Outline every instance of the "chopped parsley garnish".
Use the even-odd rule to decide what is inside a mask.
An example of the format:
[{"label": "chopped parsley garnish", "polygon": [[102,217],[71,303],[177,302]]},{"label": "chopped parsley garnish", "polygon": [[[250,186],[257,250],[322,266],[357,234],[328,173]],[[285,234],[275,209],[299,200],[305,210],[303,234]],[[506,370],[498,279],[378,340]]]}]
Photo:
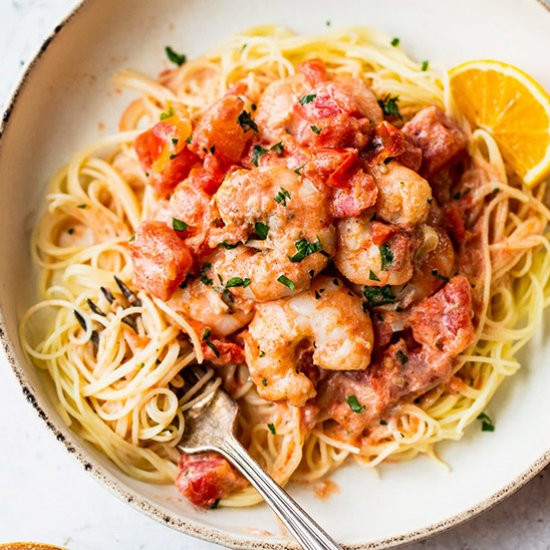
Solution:
[{"label": "chopped parsley garnish", "polygon": [[375,212],[373,212],[370,217],[369,220],[370,221],[375,221],[377,218],[377,213]]},{"label": "chopped parsley garnish", "polygon": [[379,421],[379,424],[384,426],[388,425],[388,422],[387,421],[382,419],[382,420]]},{"label": "chopped parsley garnish", "polygon": [[176,218],[172,218],[172,226],[175,231],[185,231],[189,228],[188,224],[183,221]]},{"label": "chopped parsley garnish", "polygon": [[380,281],[380,280],[375,273],[371,270],[369,270],[369,279],[375,281]]},{"label": "chopped parsley garnish", "polygon": [[331,26],[331,21],[329,20],[328,19],[325,23],[326,26],[329,27]]},{"label": "chopped parsley garnish", "polygon": [[252,130],[258,134],[258,128],[256,124],[247,111],[243,110],[238,118],[238,122],[245,133],[249,130]]},{"label": "chopped parsley garnish", "polygon": [[267,424],[268,428],[273,435],[276,435],[276,429],[273,423],[269,423]]},{"label": "chopped parsley garnish", "polygon": [[261,222],[255,222],[254,229],[255,233],[260,240],[265,240],[267,237],[269,231],[269,227],[268,225]]},{"label": "chopped parsley garnish", "polygon": [[261,146],[262,145],[257,144],[253,146],[252,159],[252,163],[256,166],[258,166],[258,161],[261,156],[268,152],[269,151]]},{"label": "chopped parsley garnish", "polygon": [[427,199],[427,203],[430,205],[432,205],[433,201],[433,199],[431,198],[429,199]]},{"label": "chopped parsley garnish", "polygon": [[86,208],[86,204],[80,204],[76,206],[78,207],[77,208],[81,209],[85,209]]},{"label": "chopped parsley garnish", "polygon": [[492,432],[495,430],[495,426],[493,422],[489,416],[485,413],[483,411],[483,413],[478,414],[477,419],[482,421],[482,431],[487,431]]},{"label": "chopped parsley garnish", "polygon": [[218,246],[220,246],[227,250],[230,250],[235,248],[239,245],[237,244],[231,244],[224,240],[224,241],[218,244]]},{"label": "chopped parsley garnish", "polygon": [[289,192],[285,189],[281,187],[279,191],[275,197],[274,196],[274,201],[286,207],[287,203],[287,199],[290,200],[291,196]]},{"label": "chopped parsley garnish", "polygon": [[206,328],[203,333],[202,338],[201,338],[203,342],[205,342],[208,347],[212,350],[217,358],[221,357],[220,356],[219,350],[217,348],[210,340],[211,332],[210,328]]},{"label": "chopped parsley garnish", "polygon": [[399,350],[396,352],[396,356],[403,365],[407,363],[409,360],[408,356],[401,350]]},{"label": "chopped parsley garnish", "polygon": [[207,275],[207,271],[211,268],[211,264],[209,263],[205,263],[200,269],[200,279],[202,283],[206,285],[211,286],[213,285],[213,280]]},{"label": "chopped parsley garnish", "polygon": [[192,137],[191,135],[187,137],[185,141],[186,141],[187,144],[191,144],[192,142]]},{"label": "chopped parsley garnish", "polygon": [[245,288],[251,284],[251,280],[248,278],[243,279],[239,277],[231,277],[227,282],[225,286],[227,288],[237,287],[241,287]]},{"label": "chopped parsley garnish", "polygon": [[394,47],[398,46],[400,41],[400,39],[396,37],[391,40],[391,45]]},{"label": "chopped parsley garnish", "polygon": [[311,125],[310,128],[315,134],[319,135],[321,132],[321,130],[315,125]]},{"label": "chopped parsley garnish", "polygon": [[492,191],[493,194],[495,195],[499,193],[500,191],[501,190],[497,187],[495,187]]},{"label": "chopped parsley garnish", "polygon": [[172,140],[171,141],[174,146],[177,146],[179,142],[179,139],[177,138],[172,138]]},{"label": "chopped parsley garnish", "polygon": [[[263,378],[262,383],[264,387],[268,385],[268,382],[266,378]],[[260,357],[264,357],[261,355],[260,353]],[[265,353],[264,354],[265,356]]]},{"label": "chopped parsley garnish", "polygon": [[323,246],[318,236],[316,242],[311,243],[305,239],[301,239],[295,242],[297,253],[290,257],[289,258],[292,263],[297,263],[301,262],[304,258],[321,250]]},{"label": "chopped parsley garnish", "polygon": [[283,155],[284,149],[282,142],[278,142],[269,149],[277,154],[277,156],[281,156]]},{"label": "chopped parsley garnish", "polygon": [[388,265],[392,264],[394,260],[394,255],[391,249],[388,244],[384,244],[379,247],[381,260],[381,268],[384,272]]},{"label": "chopped parsley garnish", "polygon": [[278,277],[277,281],[286,286],[292,291],[294,292],[295,290],[295,283],[293,282],[284,275],[282,275]]},{"label": "chopped parsley garnish", "polygon": [[440,272],[436,269],[432,270],[432,275],[436,278],[441,280],[446,283],[448,283],[450,279],[447,277],[439,273]]},{"label": "chopped parsley garnish", "polygon": [[391,287],[388,285],[381,287],[373,287],[365,286],[363,289],[363,294],[369,305],[373,307],[379,306],[387,304],[391,304],[396,302],[396,298]]},{"label": "chopped parsley garnish", "polygon": [[302,96],[299,100],[299,102],[301,105],[305,105],[313,101],[317,96],[316,94],[309,94],[311,95],[306,95]]},{"label": "chopped parsley garnish", "polygon": [[174,116],[174,111],[172,106],[170,106],[166,112],[162,112],[160,115],[160,120],[162,121]]},{"label": "chopped parsley garnish", "polygon": [[455,200],[459,200],[460,199],[462,195],[461,192],[457,192],[453,195],[453,199]]},{"label": "chopped parsley garnish", "polygon": [[301,172],[305,165],[304,163],[303,165],[302,165],[293,171],[298,175],[301,175]]},{"label": "chopped parsley garnish", "polygon": [[364,411],[365,407],[360,405],[355,395],[349,395],[346,399],[346,401],[349,406],[353,412],[357,413],[361,413]]},{"label": "chopped parsley garnish", "polygon": [[[259,355],[260,359],[261,358],[265,357],[266,354],[265,353],[263,350],[260,350]],[[266,380],[265,377],[264,380]],[[265,383],[264,385],[266,385]]]},{"label": "chopped parsley garnish", "polygon": [[178,66],[182,66],[186,61],[187,59],[185,54],[180,54],[175,51],[172,47],[168,46],[165,49],[165,51],[167,56],[170,61]]},{"label": "chopped parsley garnish", "polygon": [[389,93],[383,99],[379,99],[378,102],[385,116],[395,116],[401,120],[403,119],[401,114],[397,103],[399,98],[396,96],[392,97]]},{"label": "chopped parsley garnish", "polygon": [[426,71],[427,70],[429,66],[429,62],[428,60],[424,60],[423,62],[422,60],[421,69],[422,71]]}]

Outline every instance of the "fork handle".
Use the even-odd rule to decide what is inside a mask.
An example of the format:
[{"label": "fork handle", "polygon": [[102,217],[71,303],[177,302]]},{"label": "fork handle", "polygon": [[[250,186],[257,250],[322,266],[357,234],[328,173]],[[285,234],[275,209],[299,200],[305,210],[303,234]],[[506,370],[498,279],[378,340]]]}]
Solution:
[{"label": "fork handle", "polygon": [[252,484],[305,550],[342,550],[340,546],[294,501],[291,496],[276,483],[258,464],[248,453],[235,437],[231,436],[226,438],[219,450]]}]

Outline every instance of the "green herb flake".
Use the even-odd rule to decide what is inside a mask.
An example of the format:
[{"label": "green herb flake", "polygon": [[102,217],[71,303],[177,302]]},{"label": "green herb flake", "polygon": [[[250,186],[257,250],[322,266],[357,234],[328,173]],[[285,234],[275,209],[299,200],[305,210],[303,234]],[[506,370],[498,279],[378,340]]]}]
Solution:
[{"label": "green herb flake", "polygon": [[190,136],[185,139],[187,140],[185,140],[187,144],[191,144],[192,142],[192,137],[190,134]]},{"label": "green herb flake", "polygon": [[481,426],[482,431],[484,431],[493,432],[495,429],[495,425],[491,419],[486,413],[482,412],[477,417],[477,419],[482,421],[482,428]]},{"label": "green herb flake", "polygon": [[243,110],[238,118],[238,122],[244,132],[247,132],[248,130],[252,130],[258,134],[258,128],[256,124],[247,111]]},{"label": "green herb flake", "polygon": [[427,199],[427,204],[432,205],[433,201],[433,199],[431,198],[429,199]]},{"label": "green herb flake", "polygon": [[225,240],[224,241],[219,243],[218,246],[222,247],[227,250],[235,249],[238,245],[229,243]]},{"label": "green herb flake", "polygon": [[273,151],[278,157],[282,156],[284,152],[284,148],[282,142],[279,142],[270,147],[270,151]]},{"label": "green herb flake", "polygon": [[364,411],[365,407],[360,405],[355,395],[349,395],[346,399],[346,401],[349,406],[353,412],[357,413],[361,413]]},{"label": "green herb flake", "polygon": [[[265,353],[263,350],[260,350],[259,355],[260,359],[261,358],[265,357],[266,354]],[[264,380],[266,380],[265,378]],[[264,385],[266,385],[265,383]]]},{"label": "green herb flake", "polygon": [[162,121],[168,119],[173,116],[174,116],[174,111],[172,106],[170,106],[166,112],[162,112],[160,115],[160,120]]},{"label": "green herb flake", "polygon": [[315,134],[319,135],[321,132],[321,130],[315,125],[311,125],[310,128]]},{"label": "green herb flake", "polygon": [[408,356],[401,350],[399,350],[396,352],[396,356],[401,363],[402,365],[406,364],[409,360]]},{"label": "green herb flake", "polygon": [[81,209],[85,209],[86,208],[86,204],[80,204],[76,206],[78,207],[77,208]]},{"label": "green herb flake", "polygon": [[423,60],[421,64],[421,70],[426,72],[429,67],[429,61],[427,60]]},{"label": "green herb flake", "polygon": [[245,288],[251,284],[251,280],[248,278],[243,279],[239,277],[231,277],[227,282],[225,286],[226,288],[241,287]]},{"label": "green herb flake", "polygon": [[188,224],[183,221],[176,218],[172,218],[172,228],[176,231],[185,231],[189,228]]},{"label": "green herb flake", "polygon": [[453,195],[453,199],[455,200],[459,200],[460,199],[462,195],[461,192],[457,192]]},{"label": "green herb flake", "polygon": [[313,101],[318,96],[315,94],[309,94],[311,95],[306,95],[302,96],[299,100],[299,102],[301,105],[305,105]]},{"label": "green herb flake", "polygon": [[363,294],[369,306],[374,307],[380,306],[388,304],[392,304],[396,302],[396,298],[390,285],[386,285],[382,287],[375,287],[365,286],[363,289]]},{"label": "green herb flake", "polygon": [[388,93],[383,99],[379,99],[378,103],[382,110],[385,116],[394,116],[402,120],[404,120],[399,110],[398,101],[399,100],[398,96],[392,96]]},{"label": "green herb flake", "polygon": [[289,279],[284,275],[282,275],[277,278],[277,281],[286,286],[293,292],[295,291],[295,283]]},{"label": "green herb flake", "polygon": [[261,240],[265,240],[267,237],[269,231],[269,227],[268,225],[261,222],[255,222],[254,229],[256,236]]},{"label": "green herb flake", "polygon": [[328,27],[332,26],[331,25],[331,21],[329,20],[328,20],[325,22],[325,26]]},{"label": "green herb flake", "polygon": [[380,280],[375,273],[371,270],[369,270],[369,279],[375,281],[380,281]]},{"label": "green herb flake", "polygon": [[268,152],[269,151],[261,146],[262,145],[257,144],[253,146],[252,159],[252,163],[256,166],[258,166],[258,161],[261,156]]},{"label": "green herb flake", "polygon": [[444,283],[448,283],[450,279],[447,277],[439,273],[440,272],[436,269],[432,270],[432,275],[436,278],[444,282]]},{"label": "green herb flake", "polygon": [[208,286],[212,286],[213,284],[213,280],[207,275],[207,271],[211,268],[211,264],[209,263],[205,263],[200,269],[200,279],[202,283]]},{"label": "green herb flake", "polygon": [[[134,233],[130,238],[128,242],[134,242],[136,239],[136,237]],[[71,230],[69,230],[69,232],[71,235],[73,231],[74,233],[74,231],[73,229],[71,233]]]},{"label": "green herb flake", "polygon": [[289,258],[292,263],[299,263],[308,256],[315,253],[320,251],[323,246],[318,236],[316,242],[311,243],[305,239],[301,239],[295,242],[297,253],[290,257]]},{"label": "green herb flake", "polygon": [[263,378],[262,383],[265,388],[268,384],[268,382],[267,378]]},{"label": "green herb flake", "polygon": [[388,422],[387,421],[382,419],[382,420],[379,421],[379,424],[385,426],[389,425],[388,424]]},{"label": "green herb flake", "polygon": [[273,435],[276,435],[277,432],[276,431],[275,425],[273,423],[269,423],[267,424],[268,428]]},{"label": "green herb flake", "polygon": [[301,175],[301,172],[305,165],[305,162],[304,164],[295,169],[294,172],[295,173],[298,175]]},{"label": "green herb flake", "polygon": [[400,42],[400,39],[396,37],[391,40],[391,45],[394,47],[398,46]]},{"label": "green herb flake", "polygon": [[394,259],[394,255],[391,249],[388,244],[384,244],[379,247],[381,260],[381,270],[387,270],[387,266],[393,263]]},{"label": "green herb flake", "polygon": [[172,47],[168,46],[165,48],[165,52],[169,60],[173,63],[178,66],[182,66],[186,61],[187,59],[185,54],[180,54],[175,51]]},{"label": "green herb flake", "polygon": [[274,201],[286,207],[287,205],[287,199],[290,200],[291,196],[289,192],[285,189],[281,187],[279,191],[275,197],[274,196]]},{"label": "green herb flake", "polygon": [[210,341],[211,332],[210,328],[206,328],[203,333],[202,337],[202,341],[206,343],[206,344],[214,353],[217,358],[221,357],[220,356],[220,353],[216,346]]},{"label": "green herb flake", "polygon": [[179,142],[179,139],[177,138],[172,138],[171,141],[174,146],[177,146]]}]

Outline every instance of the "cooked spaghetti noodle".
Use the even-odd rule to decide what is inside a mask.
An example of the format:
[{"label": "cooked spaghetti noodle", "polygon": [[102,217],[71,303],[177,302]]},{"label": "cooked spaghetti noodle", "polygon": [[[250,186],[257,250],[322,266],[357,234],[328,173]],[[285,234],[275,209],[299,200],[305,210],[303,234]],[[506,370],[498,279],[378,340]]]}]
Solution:
[{"label": "cooked spaghetti noodle", "polygon": [[[533,192],[525,187],[507,170],[495,141],[485,130],[471,128],[453,105],[446,71],[433,64],[427,69],[409,58],[400,48],[392,47],[387,35],[359,27],[311,37],[298,37],[279,27],[261,27],[237,36],[213,52],[161,74],[158,82],[130,71],[116,75],[116,85],[141,94],[123,113],[118,134],[101,140],[77,154],[53,179],[48,189],[47,210],[36,227],[32,240],[32,254],[41,271],[40,288],[43,300],[29,310],[21,320],[21,342],[36,366],[47,370],[53,382],[55,403],[66,422],[82,437],[94,444],[125,472],[138,479],[158,483],[173,482],[179,470],[177,444],[185,428],[184,411],[220,383],[210,370],[190,388],[181,372],[203,361],[203,337],[192,322],[168,303],[144,291],[132,291],[132,262],[128,245],[141,222],[154,213],[157,200],[132,146],[137,136],[172,108],[194,127],[206,109],[225,94],[244,85],[249,104],[256,104],[269,84],[293,75],[298,64],[314,57],[322,59],[331,74],[351,76],[366,81],[378,98],[398,96],[400,113],[406,121],[423,108],[435,105],[454,118],[468,137],[467,151],[479,180],[471,200],[481,208],[478,238],[482,269],[474,293],[478,301],[475,323],[475,341],[455,359],[451,380],[394,407],[387,418],[370,429],[368,435],[350,443],[328,429],[322,415],[311,429],[305,426],[299,407],[261,399],[244,363],[218,367],[224,386],[240,402],[240,438],[252,454],[281,485],[290,480],[317,480],[350,458],[372,468],[386,460],[407,460],[424,453],[435,457],[434,445],[441,440],[457,440],[485,408],[502,381],[520,368],[516,354],[532,337],[542,322],[543,310],[550,299],[550,245],[544,233],[550,214],[543,202],[545,187],[542,183]],[[256,493],[249,488],[222,499],[222,506],[246,506],[260,501]],[[56,311],[52,322],[40,323],[43,311]]]}]

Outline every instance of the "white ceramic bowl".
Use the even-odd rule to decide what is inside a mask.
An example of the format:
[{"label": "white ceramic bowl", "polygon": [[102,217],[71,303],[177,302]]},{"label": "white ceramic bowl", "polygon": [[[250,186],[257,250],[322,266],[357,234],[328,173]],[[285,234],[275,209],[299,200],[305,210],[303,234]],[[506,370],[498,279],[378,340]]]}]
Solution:
[{"label": "white ceramic bowl", "polygon": [[[77,150],[101,134],[99,123],[105,123],[105,133],[115,129],[119,114],[131,96],[116,94],[109,78],[115,71],[128,67],[155,75],[167,63],[162,52],[166,44],[193,57],[233,33],[259,23],[282,23],[301,33],[321,32],[329,20],[333,27],[361,24],[377,27],[401,39],[401,43],[415,58],[449,66],[474,57],[503,59],[524,68],[549,89],[548,54],[550,50],[550,12],[535,0],[463,0],[459,2],[436,0],[339,0],[278,0],[274,2],[251,0],[88,0],[54,31],[29,69],[3,119],[3,132],[0,144],[0,333],[8,358],[24,392],[52,432],[83,465],[122,499],[175,529],[236,548],[288,548],[291,544],[266,506],[249,509],[206,512],[197,509],[181,498],[173,487],[143,484],[123,475],[106,458],[66,429],[45,393],[47,381],[24,358],[17,340],[17,321],[35,298],[35,272],[29,255],[29,236],[42,203],[48,177]],[[497,424],[495,433],[484,433],[474,424],[460,442],[441,445],[441,455],[453,468],[448,472],[426,459],[382,467],[380,477],[358,467],[344,467],[332,477],[342,490],[325,503],[316,499],[309,487],[291,487],[295,497],[336,539],[352,547],[381,548],[424,537],[475,515],[520,487],[550,461],[550,341],[541,334],[522,357],[524,368],[501,387],[489,409]]]}]

